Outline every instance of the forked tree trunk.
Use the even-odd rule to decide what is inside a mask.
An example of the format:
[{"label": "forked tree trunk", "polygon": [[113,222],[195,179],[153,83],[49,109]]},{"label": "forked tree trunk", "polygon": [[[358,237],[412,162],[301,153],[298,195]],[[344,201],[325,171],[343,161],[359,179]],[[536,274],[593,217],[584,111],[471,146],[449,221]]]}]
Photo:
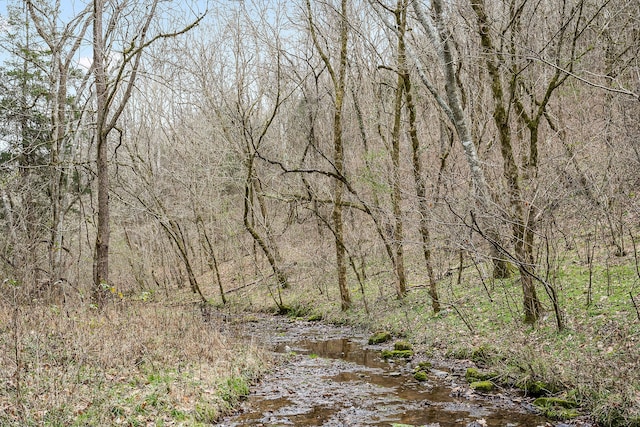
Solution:
[{"label": "forked tree trunk", "polygon": [[494,101],[493,119],[498,131],[503,161],[503,174],[507,181],[511,216],[512,229],[515,246],[515,252],[520,274],[520,279],[523,291],[524,302],[523,300],[525,322],[534,323],[539,319],[541,307],[536,291],[532,275],[534,269],[532,239],[526,239],[528,222],[525,218],[524,200],[520,185],[520,176],[513,151],[508,113],[505,103],[502,82],[495,55],[495,51],[489,31],[488,19],[485,11],[484,0],[472,0],[472,6],[477,18],[483,53],[485,54],[487,67],[491,81],[491,89]]}]

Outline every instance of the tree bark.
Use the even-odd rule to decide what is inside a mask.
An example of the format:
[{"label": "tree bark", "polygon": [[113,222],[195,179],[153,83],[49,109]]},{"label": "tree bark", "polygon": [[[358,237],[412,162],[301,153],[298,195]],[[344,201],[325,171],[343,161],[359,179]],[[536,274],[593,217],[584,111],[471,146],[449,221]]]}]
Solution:
[{"label": "tree bark", "polygon": [[534,270],[533,261],[532,234],[527,233],[527,227],[523,205],[524,201],[521,189],[519,172],[513,151],[508,111],[505,105],[504,92],[501,76],[498,66],[485,8],[484,0],[472,0],[472,7],[476,15],[481,43],[491,81],[491,89],[494,101],[493,119],[498,131],[503,162],[503,174],[507,181],[507,185],[512,218],[512,230],[515,246],[515,252],[518,263],[521,284],[523,289],[525,322],[534,323],[538,320],[541,310],[541,305],[537,295],[534,283],[530,273]]},{"label": "tree bark", "polygon": [[96,117],[95,141],[97,149],[96,165],[97,173],[98,207],[98,222],[95,247],[94,262],[94,286],[93,299],[96,304],[101,305],[104,301],[109,280],[109,250],[110,228],[108,155],[107,144],[106,119],[107,111],[107,79],[104,61],[105,48],[103,30],[103,18],[104,0],[94,0],[93,21],[93,67],[95,80],[96,100]]},{"label": "tree bark", "polygon": [[391,143],[392,175],[391,179],[392,187],[392,198],[393,214],[395,222],[393,237],[395,263],[396,285],[396,291],[398,298],[402,299],[406,294],[406,278],[404,264],[404,247],[403,242],[404,238],[401,205],[400,158],[400,143],[402,107],[402,102],[404,91],[404,80],[402,72],[403,54],[401,47],[402,42],[401,38],[406,27],[405,22],[403,0],[399,0],[394,12],[398,29],[398,52],[397,62],[399,67],[399,71],[397,75],[395,99],[394,102],[394,119],[391,138]]},{"label": "tree bark", "polygon": [[420,142],[418,136],[416,122],[416,107],[413,98],[411,81],[406,59],[406,48],[405,41],[407,0],[399,0],[396,13],[396,18],[398,25],[398,46],[399,72],[402,79],[409,122],[409,137],[411,142],[413,173],[418,204],[418,211],[420,216],[419,229],[422,241],[422,248],[429,281],[429,294],[431,298],[433,313],[437,313],[441,310],[437,289],[437,285],[432,264],[431,243],[429,225],[429,210],[426,198],[426,186],[422,170],[422,162],[420,156]]},{"label": "tree bark", "polygon": [[[337,72],[333,67],[329,57],[325,53],[317,38],[316,29],[313,20],[310,0],[306,1],[310,31],[314,45],[318,51],[332,79],[334,90],[333,146],[334,150],[333,160],[336,176],[344,177],[344,155],[342,117],[345,92],[346,69],[347,63],[348,27],[347,10],[348,0],[341,0],[340,31],[340,47],[339,62]],[[338,283],[341,299],[341,307],[343,311],[348,310],[352,304],[346,276],[346,251],[344,245],[344,229],[342,201],[344,194],[344,182],[340,179],[334,179],[333,195],[334,203],[332,214],[332,219],[334,227],[336,255],[336,266]]]}]

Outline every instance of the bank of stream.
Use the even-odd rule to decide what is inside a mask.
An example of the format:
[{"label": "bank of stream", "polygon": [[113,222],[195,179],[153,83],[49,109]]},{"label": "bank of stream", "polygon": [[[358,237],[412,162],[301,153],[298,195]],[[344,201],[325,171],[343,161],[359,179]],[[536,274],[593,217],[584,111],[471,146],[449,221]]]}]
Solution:
[{"label": "bank of stream", "polygon": [[235,333],[282,354],[287,360],[251,388],[252,392],[235,416],[225,419],[219,425],[223,427],[256,426],[388,426],[396,424],[433,427],[476,426],[547,426],[552,424],[535,412],[528,399],[509,393],[495,392],[488,394],[479,394],[469,389],[464,377],[464,367],[443,361],[433,361],[433,367],[427,370],[426,381],[418,381],[412,376],[419,357],[409,361],[384,361],[379,354],[389,345],[367,345],[367,336],[350,328],[278,318],[265,317],[241,324]]}]

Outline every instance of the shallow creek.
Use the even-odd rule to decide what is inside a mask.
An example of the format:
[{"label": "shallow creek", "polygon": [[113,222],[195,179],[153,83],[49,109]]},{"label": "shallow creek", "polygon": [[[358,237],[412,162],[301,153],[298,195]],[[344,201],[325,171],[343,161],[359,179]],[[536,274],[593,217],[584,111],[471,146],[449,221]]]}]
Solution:
[{"label": "shallow creek", "polygon": [[429,370],[427,381],[419,382],[413,378],[413,368],[418,362],[386,362],[380,358],[380,351],[393,345],[367,346],[367,337],[350,329],[278,318],[264,318],[256,322],[243,324],[237,333],[277,352],[287,354],[288,360],[252,387],[252,391],[238,414],[222,421],[221,427],[257,426],[390,426],[394,423],[433,427],[474,426],[521,426],[532,427],[548,425],[545,419],[533,413],[524,399],[499,393],[480,395],[469,390],[464,379],[464,369],[433,363],[436,367]]}]

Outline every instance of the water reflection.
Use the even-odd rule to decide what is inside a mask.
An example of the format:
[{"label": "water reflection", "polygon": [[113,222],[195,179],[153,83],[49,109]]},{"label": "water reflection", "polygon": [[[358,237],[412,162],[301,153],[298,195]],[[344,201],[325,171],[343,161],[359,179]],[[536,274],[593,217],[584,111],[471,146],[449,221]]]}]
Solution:
[{"label": "water reflection", "polygon": [[281,426],[285,425],[304,426],[389,426],[393,423],[447,427],[465,426],[483,418],[489,426],[533,426],[544,425],[545,420],[518,407],[499,400],[473,399],[451,396],[451,387],[435,374],[430,374],[427,382],[419,382],[413,379],[410,366],[405,366],[405,362],[387,363],[380,358],[379,352],[357,342],[346,338],[323,340],[309,339],[291,342],[283,341],[276,346],[277,351],[284,352],[286,347],[297,354],[290,363],[267,378],[255,389],[245,406],[245,412],[225,421],[221,426]]}]

